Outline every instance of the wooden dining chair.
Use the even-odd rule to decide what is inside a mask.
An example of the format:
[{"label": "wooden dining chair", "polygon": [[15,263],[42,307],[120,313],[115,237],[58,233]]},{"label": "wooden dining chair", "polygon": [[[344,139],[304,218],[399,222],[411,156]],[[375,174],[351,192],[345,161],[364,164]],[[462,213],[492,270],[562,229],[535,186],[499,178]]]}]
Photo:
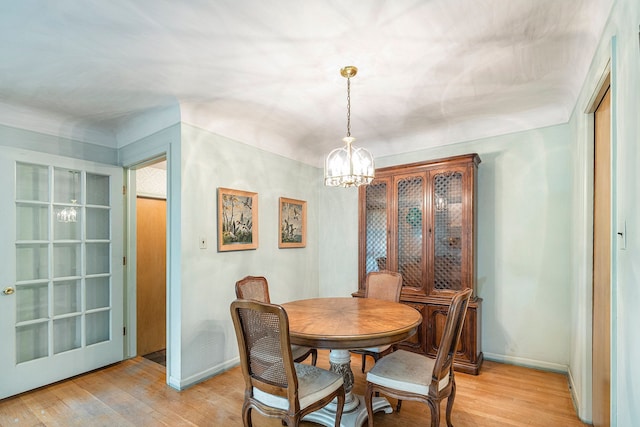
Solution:
[{"label": "wooden dining chair", "polygon": [[[247,299],[270,303],[270,299],[267,278],[260,276],[247,276],[236,282],[235,287],[236,297],[240,299]],[[295,362],[303,362],[310,354],[312,359],[311,364],[316,367],[318,353],[316,349],[297,345],[292,345],[292,352]]]},{"label": "wooden dining chair", "polygon": [[373,415],[372,402],[373,394],[378,392],[398,399],[397,411],[400,412],[401,400],[411,400],[424,402],[429,406],[431,414],[431,427],[438,427],[440,420],[440,403],[443,399],[447,398],[446,415],[447,426],[452,427],[451,416],[456,390],[453,363],[472,290],[466,289],[455,294],[449,308],[439,348],[435,360],[423,355],[402,350],[398,350],[389,355],[382,358],[376,364],[367,374],[367,387],[365,397],[368,415],[368,426],[373,427]]},{"label": "wooden dining chair", "polygon": [[282,306],[251,300],[234,300],[230,308],[236,334],[245,386],[244,400],[242,414],[244,426],[252,426],[252,410],[256,410],[266,417],[280,418],[283,424],[296,427],[304,416],[325,406],[335,398],[337,399],[335,427],[340,425],[345,399],[345,392],[342,375],[307,364],[294,363],[290,343],[288,317]]},{"label": "wooden dining chair", "polygon": [[[399,302],[402,288],[402,276],[400,273],[383,270],[384,271],[371,272],[367,274],[365,281],[365,298],[373,298],[395,302]],[[386,346],[361,349],[355,349],[350,352],[362,355],[362,361],[361,368],[363,374],[365,371],[366,357],[371,356],[376,362],[383,356],[392,352],[395,348],[390,345],[384,345]]]}]

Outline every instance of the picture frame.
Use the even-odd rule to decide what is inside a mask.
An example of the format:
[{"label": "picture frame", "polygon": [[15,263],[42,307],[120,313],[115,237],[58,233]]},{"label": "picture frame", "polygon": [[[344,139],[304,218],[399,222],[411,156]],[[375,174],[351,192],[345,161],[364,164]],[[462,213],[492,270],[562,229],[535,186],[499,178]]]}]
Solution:
[{"label": "picture frame", "polygon": [[306,244],[307,231],[306,227],[307,219],[307,201],[279,197],[279,227],[278,248],[304,248]]},{"label": "picture frame", "polygon": [[218,200],[218,252],[228,251],[249,250],[258,249],[258,194],[254,192],[243,191],[226,188],[218,188],[218,192],[217,196]]}]

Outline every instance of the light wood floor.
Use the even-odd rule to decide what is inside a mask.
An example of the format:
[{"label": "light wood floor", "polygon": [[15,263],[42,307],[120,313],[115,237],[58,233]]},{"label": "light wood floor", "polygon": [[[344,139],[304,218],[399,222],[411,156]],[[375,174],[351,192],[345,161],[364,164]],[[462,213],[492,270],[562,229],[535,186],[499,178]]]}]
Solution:
[{"label": "light wood floor", "polygon": [[[241,409],[243,394],[243,379],[238,367],[180,392],[165,385],[165,367],[146,359],[139,357],[103,369],[27,393],[0,401],[0,426],[242,426]],[[472,426],[477,427],[524,426],[557,427],[584,426],[575,415],[565,375],[485,361],[479,376],[456,374],[458,390],[451,419],[456,427]],[[380,427],[403,426],[430,426],[429,413],[427,405],[406,401],[399,414],[374,414],[375,425]],[[355,391],[361,393],[365,386],[359,356],[352,356],[352,366],[355,376]],[[280,427],[280,421],[260,419],[256,415],[253,425]],[[328,367],[328,352],[320,351],[318,366]],[[440,426],[447,426],[443,415]],[[316,425],[311,423],[303,423],[304,427]],[[366,366],[373,364],[369,358]]]}]

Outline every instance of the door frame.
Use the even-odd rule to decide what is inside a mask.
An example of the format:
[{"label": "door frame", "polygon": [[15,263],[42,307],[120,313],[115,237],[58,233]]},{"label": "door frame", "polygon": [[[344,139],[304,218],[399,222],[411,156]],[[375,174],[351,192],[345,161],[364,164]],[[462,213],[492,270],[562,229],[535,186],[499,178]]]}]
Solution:
[{"label": "door frame", "polygon": [[592,335],[593,331],[593,264],[594,242],[594,198],[595,112],[607,90],[610,90],[611,104],[610,139],[610,250],[610,372],[610,424],[616,426],[617,388],[617,361],[616,357],[617,339],[617,294],[616,290],[617,272],[617,249],[619,240],[617,236],[617,195],[615,190],[617,186],[617,133],[616,54],[616,36],[611,39],[611,54],[596,84],[584,111],[587,116],[587,123],[589,127],[583,161],[585,199],[583,204],[585,211],[584,233],[586,237],[584,250],[581,254],[583,262],[581,275],[584,279],[583,285],[588,288],[585,302],[587,326],[584,351],[585,375],[582,389],[584,402],[584,413],[579,413],[579,418],[593,422],[593,379],[592,375],[593,365],[592,355],[593,347]]},{"label": "door frame", "polygon": [[[131,216],[132,196],[135,200],[135,182],[132,188],[130,171],[136,167],[162,157],[166,157],[167,165],[167,233],[166,240],[167,250],[166,254],[167,316],[166,330],[167,338],[166,383],[173,388],[180,390],[182,381],[181,351],[182,341],[181,320],[182,316],[181,297],[181,140],[181,126],[175,124],[137,141],[124,146],[119,151],[120,162],[125,171],[125,181],[128,187],[125,231],[127,264],[125,282],[125,319],[127,330],[135,331],[136,325],[129,322],[135,317],[135,298],[131,298],[131,292],[135,293],[136,274],[135,267],[135,230],[131,231]],[[135,335],[128,334],[125,338],[127,342],[125,357],[135,357]]]},{"label": "door frame", "polygon": [[[137,357],[137,237],[136,200],[137,196],[136,171],[160,161],[166,161],[168,170],[168,160],[166,154],[161,155],[124,168],[126,188],[126,222],[125,226],[126,242],[126,264],[127,270],[125,284],[125,325],[127,333],[125,337],[124,354],[126,358]],[[165,232],[167,236],[167,247],[165,255],[167,267],[166,284],[167,290],[169,279],[169,247],[168,242],[169,228],[168,211],[167,213],[167,228]],[[165,326],[167,333],[166,351],[168,360],[170,350],[168,332],[169,295],[167,291],[166,312],[167,320]],[[167,212],[169,209],[168,172],[165,184]]]},{"label": "door frame", "polygon": [[[124,166],[125,180],[127,186],[125,224],[126,255],[127,259],[125,282],[125,326],[127,331],[124,350],[125,358],[132,358],[137,356],[136,289],[136,202],[136,169],[143,167],[164,158],[167,163],[166,199],[167,203],[166,236],[166,383],[177,390],[181,390],[181,338],[180,327],[181,323],[180,296],[180,254],[181,246],[179,242],[180,232],[180,201],[179,192],[180,186],[179,171],[180,165],[179,144],[169,146],[152,153],[148,152],[144,159],[138,158]],[[178,179],[171,178],[178,175]]]},{"label": "door frame", "polygon": [[[603,96],[594,112],[594,144],[593,219],[593,237],[592,316],[592,424],[599,426],[609,426],[611,422],[611,357],[612,353],[611,332],[612,257],[611,250],[613,245],[611,213],[612,209],[611,130],[611,87],[606,85]],[[602,107],[606,98],[608,105]]]}]

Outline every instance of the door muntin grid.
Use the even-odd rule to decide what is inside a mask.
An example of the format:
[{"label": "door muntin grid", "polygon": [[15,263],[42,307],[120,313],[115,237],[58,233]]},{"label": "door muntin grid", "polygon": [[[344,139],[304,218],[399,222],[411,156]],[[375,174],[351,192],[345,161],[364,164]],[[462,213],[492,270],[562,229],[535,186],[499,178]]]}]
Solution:
[{"label": "door muntin grid", "polygon": [[458,171],[436,174],[433,179],[433,197],[432,201],[434,216],[434,291],[457,291],[462,289],[462,262],[463,212],[463,174]]},{"label": "door muntin grid", "polygon": [[397,211],[398,271],[403,276],[403,286],[419,288],[423,286],[422,282],[424,266],[422,258],[424,242],[423,237],[423,204],[425,180],[420,176],[414,176],[398,180],[396,186],[398,206]]},{"label": "door muntin grid", "polygon": [[[111,301],[105,294],[111,294],[111,229],[110,176],[44,165],[16,162],[16,287],[16,363],[22,363],[79,348],[111,339]],[[69,221],[69,215],[60,215],[62,210],[73,208],[76,221]],[[99,278],[100,288],[98,292],[90,287]]]}]

